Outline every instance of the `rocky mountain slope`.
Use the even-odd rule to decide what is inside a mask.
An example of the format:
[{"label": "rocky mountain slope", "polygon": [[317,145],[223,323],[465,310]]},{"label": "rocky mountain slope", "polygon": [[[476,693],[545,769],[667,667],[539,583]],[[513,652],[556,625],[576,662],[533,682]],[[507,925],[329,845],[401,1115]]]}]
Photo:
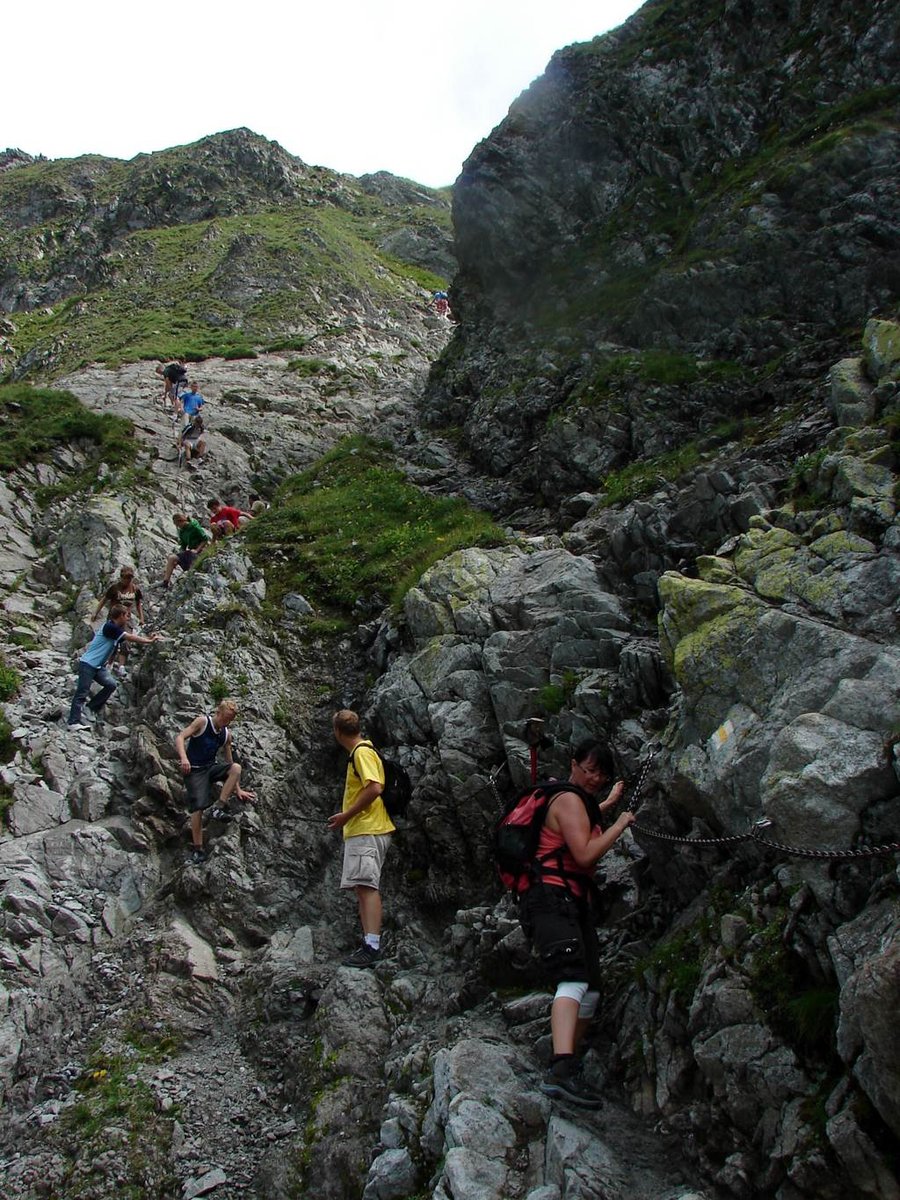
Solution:
[{"label": "rocky mountain slope", "polygon": [[[898,454],[900,339],[892,259],[859,232],[877,208],[892,246],[895,116],[884,107],[896,45],[881,2],[826,17],[822,5],[680,4],[651,2],[623,31],[562,53],[468,164],[454,198],[459,261],[456,331],[423,309],[415,275],[400,277],[362,231],[376,214],[415,234],[416,186],[322,175],[241,130],[136,164],[80,165],[94,181],[77,191],[71,165],[13,160],[0,177],[32,216],[60,202],[49,225],[1,226],[17,253],[6,354],[13,376],[68,389],[102,423],[22,442],[22,394],[0,389],[3,442],[0,662],[3,832],[0,838],[0,1188],[12,1198],[227,1197],[405,1200],[789,1200],[899,1197],[900,1073],[896,1045],[900,732]],[[610,738],[640,820],[602,867],[600,934],[606,986],[585,1069],[607,1098],[597,1115],[549,1103],[536,1087],[548,1051],[548,999],[510,907],[493,882],[487,847],[498,799],[528,778],[525,718],[543,718],[542,773],[565,772],[572,743],[588,733]],[[385,880],[389,951],[371,973],[338,966],[356,936],[354,907],[337,891],[337,846],[326,828],[344,766],[329,732],[331,711],[349,704],[408,767],[416,787]],[[72,734],[61,723],[98,593],[124,561],[154,580],[172,546],[172,511],[202,512],[209,495],[270,501],[267,515],[148,599],[149,621],[166,639],[135,654],[102,725]],[[236,748],[258,800],[229,825],[209,825],[210,862],[189,865],[174,733],[227,690],[240,701]],[[157,378],[141,354],[206,347],[195,371],[208,400],[211,459],[195,471],[178,467]],[[39,242],[71,199],[97,238],[112,195],[128,199],[91,276],[87,254],[42,265]],[[502,515],[508,526],[448,555],[429,514],[451,494]],[[766,147],[787,179],[776,219],[750,218],[738,189],[753,195]],[[141,314],[166,278],[166,236],[178,238],[181,274],[201,277],[196,308],[172,292],[147,326]],[[785,198],[843,193],[847,243]],[[319,214],[327,272],[298,265],[296,223]],[[343,557],[325,546],[302,504],[333,513]],[[404,583],[407,548],[424,537],[433,566]],[[219,327],[250,357],[208,356]],[[823,148],[806,125],[814,108],[837,136]],[[214,211],[197,207],[191,177],[204,177]],[[250,226],[248,253],[231,263],[238,225]],[[352,462],[368,495],[342,490]]]},{"label": "rocky mountain slope", "polygon": [[75,160],[16,162],[0,175],[0,309],[10,314],[0,328],[0,353],[13,380],[102,360],[111,364],[153,358],[251,357],[262,346],[300,349],[311,332],[325,333],[336,297],[350,306],[369,299],[373,306],[407,303],[426,287],[439,287],[454,271],[447,198],[441,193],[383,173],[357,179],[306,164],[249,130],[239,129],[126,162],[89,155]]}]

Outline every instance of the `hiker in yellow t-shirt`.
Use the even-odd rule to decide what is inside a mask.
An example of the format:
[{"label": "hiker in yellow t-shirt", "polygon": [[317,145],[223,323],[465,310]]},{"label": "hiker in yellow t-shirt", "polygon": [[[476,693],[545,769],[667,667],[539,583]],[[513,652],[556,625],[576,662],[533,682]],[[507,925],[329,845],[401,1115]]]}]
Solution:
[{"label": "hiker in yellow t-shirt", "polygon": [[328,818],[329,829],[343,831],[344,849],[341,888],[355,890],[364,937],[363,944],[342,964],[355,967],[371,967],[379,960],[381,945],[382,905],[380,890],[380,878],[391,835],[396,830],[381,799],[385,781],[384,767],[372,744],[361,737],[359,715],[349,710],[341,710],[333,716],[333,735],[349,756],[341,811]]}]

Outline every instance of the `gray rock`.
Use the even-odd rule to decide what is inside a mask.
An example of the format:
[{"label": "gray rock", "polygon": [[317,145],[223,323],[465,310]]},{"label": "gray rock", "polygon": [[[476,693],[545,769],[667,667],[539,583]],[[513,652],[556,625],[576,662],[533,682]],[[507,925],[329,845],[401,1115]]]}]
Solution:
[{"label": "gray rock", "polygon": [[377,1156],[370,1167],[362,1200],[399,1200],[412,1194],[416,1186],[417,1176],[416,1167],[407,1149],[387,1149]]}]

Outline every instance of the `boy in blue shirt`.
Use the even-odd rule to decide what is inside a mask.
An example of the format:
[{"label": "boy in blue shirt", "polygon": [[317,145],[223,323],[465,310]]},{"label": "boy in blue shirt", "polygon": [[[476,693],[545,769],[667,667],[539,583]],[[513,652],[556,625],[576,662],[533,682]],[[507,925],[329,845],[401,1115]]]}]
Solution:
[{"label": "boy in blue shirt", "polygon": [[196,383],[192,381],[189,386],[189,390],[183,393],[180,398],[184,417],[188,420],[197,414],[205,403],[205,399],[196,389]]},{"label": "boy in blue shirt", "polygon": [[117,682],[107,669],[107,665],[114,656],[123,640],[145,645],[158,641],[162,635],[158,633],[147,637],[128,631],[129,611],[124,604],[113,604],[107,620],[95,634],[78,662],[78,680],[68,719],[68,728],[73,729],[87,729],[91,727],[82,720],[83,709],[95,681],[101,685],[101,689],[88,704],[90,711],[96,714],[103,708],[117,687]]}]

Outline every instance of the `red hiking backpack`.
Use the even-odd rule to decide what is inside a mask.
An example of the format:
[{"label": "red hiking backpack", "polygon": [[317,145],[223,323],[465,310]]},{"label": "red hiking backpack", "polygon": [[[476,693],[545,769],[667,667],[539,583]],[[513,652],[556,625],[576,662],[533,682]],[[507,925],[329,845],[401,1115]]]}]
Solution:
[{"label": "red hiking backpack", "polygon": [[537,850],[541,832],[551,801],[562,792],[573,792],[583,800],[592,826],[599,823],[599,812],[595,798],[567,780],[549,780],[534,785],[508,802],[502,815],[494,827],[492,839],[494,861],[502,884],[517,895],[525,891],[535,879],[540,879],[543,865],[557,859],[552,872],[564,878],[571,873],[564,870],[562,860],[564,847],[538,858]]}]

